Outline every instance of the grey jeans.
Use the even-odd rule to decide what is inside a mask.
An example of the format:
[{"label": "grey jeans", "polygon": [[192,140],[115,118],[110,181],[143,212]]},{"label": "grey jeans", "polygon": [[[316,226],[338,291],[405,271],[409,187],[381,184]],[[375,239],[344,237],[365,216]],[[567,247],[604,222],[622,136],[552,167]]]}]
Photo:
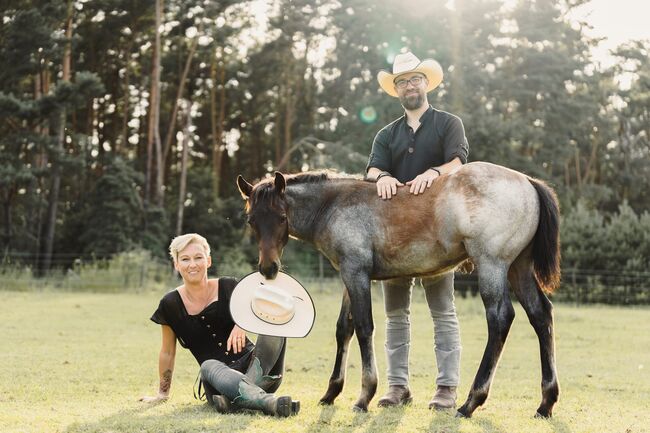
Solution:
[{"label": "grey jeans", "polygon": [[[453,288],[454,274],[450,273],[440,276],[420,279],[422,284],[434,326],[434,349],[438,368],[437,385],[450,386],[458,386],[460,379],[460,357],[461,353],[460,332],[455,309]],[[409,320],[412,288],[416,279],[410,278],[402,278],[384,281],[382,285],[383,289],[385,310],[387,318],[386,327],[386,342],[385,346],[387,361],[387,376],[389,385],[408,385],[409,381],[410,319]]]}]

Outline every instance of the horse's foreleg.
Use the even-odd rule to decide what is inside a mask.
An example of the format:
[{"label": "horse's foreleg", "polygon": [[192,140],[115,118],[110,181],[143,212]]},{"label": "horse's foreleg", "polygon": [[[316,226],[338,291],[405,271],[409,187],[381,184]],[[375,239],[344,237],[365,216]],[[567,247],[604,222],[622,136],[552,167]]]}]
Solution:
[{"label": "horse's foreleg", "polygon": [[467,400],[458,411],[461,416],[470,417],[476,408],[484,403],[488,396],[491,383],[515,313],[508,295],[507,276],[507,266],[501,263],[484,263],[479,264],[478,268],[479,280],[479,290],[485,307],[488,326],[488,340],[482,360],[473,383]]},{"label": "horse's foreleg", "polygon": [[347,355],[350,341],[354,333],[354,327],[352,321],[352,316],[349,296],[347,290],[344,290],[341,308],[336,328],[336,334],[337,348],[335,364],[332,374],[330,378],[328,388],[326,392],[319,402],[320,404],[331,405],[343,389],[345,379]]},{"label": "horse's foreleg", "polygon": [[370,287],[370,280],[368,274],[363,272],[358,269],[349,269],[347,271],[342,268],[341,275],[349,293],[351,303],[352,319],[359,344],[362,361],[362,386],[360,395],[357,401],[353,406],[353,410],[357,411],[366,412],[370,401],[376,392],[377,386],[377,372],[374,351],[374,344],[373,340],[374,326],[372,315],[372,311]]},{"label": "horse's foreleg", "polygon": [[509,272],[509,279],[519,301],[526,312],[530,322],[538,337],[540,348],[542,375],[542,401],[535,416],[551,417],[553,407],[559,397],[559,384],[556,371],[555,360],[554,328],[552,306],[551,302],[541,290],[534,279],[532,264],[530,260],[526,260],[526,256],[522,256],[516,260]]}]

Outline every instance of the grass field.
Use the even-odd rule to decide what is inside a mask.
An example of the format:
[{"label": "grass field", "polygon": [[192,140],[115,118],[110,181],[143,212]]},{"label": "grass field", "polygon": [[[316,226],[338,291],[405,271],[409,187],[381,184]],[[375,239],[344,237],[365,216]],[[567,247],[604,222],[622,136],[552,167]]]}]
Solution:
[{"label": "grass field", "polygon": [[[379,409],[375,401],[386,389],[383,347],[384,324],[380,290],[374,290],[375,341],[380,379],[378,393],[366,415],[350,411],[360,389],[360,360],[355,339],[349,359],[348,378],[345,389],[333,407],[318,407],[317,402],[326,387],[334,356],[334,328],[340,302],[339,289],[313,294],[317,310],[316,324],[308,338],[289,341],[286,378],[280,391],[302,401],[302,410],[297,418],[277,419],[251,414],[219,415],[191,397],[198,366],[188,352],[179,348],[170,402],[153,407],[137,401],[138,397],[155,392],[157,385],[157,356],[161,331],[148,319],[162,293],[133,294],[41,293],[0,292],[3,298],[0,320],[0,432],[310,432],[641,432],[650,430],[650,310],[559,305],[555,308],[559,378],[562,392],[553,420],[539,420],[532,417],[540,399],[540,370],[537,340],[521,308],[516,304],[517,314],[487,404],[470,419],[456,419],[452,413],[434,413],[426,408],[434,390],[435,368],[432,346],[432,329],[421,290],[414,293],[411,368],[414,405],[397,409]],[[481,357],[487,334],[482,304],[479,299],[458,299],[457,304],[462,331],[463,353],[459,404],[464,401]]]}]

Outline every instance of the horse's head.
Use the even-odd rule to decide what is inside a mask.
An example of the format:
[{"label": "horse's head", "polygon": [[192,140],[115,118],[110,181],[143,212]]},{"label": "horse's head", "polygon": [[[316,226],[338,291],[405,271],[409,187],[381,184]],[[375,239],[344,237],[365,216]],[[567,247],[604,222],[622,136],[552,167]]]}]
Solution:
[{"label": "horse's head", "polygon": [[240,174],[237,179],[238,188],[246,201],[247,222],[254,232],[258,243],[259,256],[258,267],[260,273],[269,279],[274,279],[277,275],[281,264],[280,260],[284,246],[288,241],[289,232],[287,214],[288,207],[284,193],[286,181],[282,173],[276,172],[273,182],[263,181],[254,186],[248,183]]}]

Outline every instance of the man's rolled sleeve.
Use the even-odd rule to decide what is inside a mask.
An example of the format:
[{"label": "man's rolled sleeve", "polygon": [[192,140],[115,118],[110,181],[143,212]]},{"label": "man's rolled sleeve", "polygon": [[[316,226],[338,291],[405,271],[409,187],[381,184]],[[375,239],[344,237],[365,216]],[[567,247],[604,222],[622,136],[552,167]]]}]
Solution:
[{"label": "man's rolled sleeve", "polygon": [[390,161],[389,142],[389,135],[387,129],[382,129],[377,134],[373,142],[372,148],[366,168],[366,172],[372,167],[376,168],[383,171],[389,171],[391,165]]},{"label": "man's rolled sleeve", "polygon": [[464,127],[460,118],[453,116],[449,118],[444,136],[444,143],[443,145],[445,161],[448,162],[458,157],[463,164],[467,163],[467,159],[469,152],[469,147],[467,139],[465,135]]}]

